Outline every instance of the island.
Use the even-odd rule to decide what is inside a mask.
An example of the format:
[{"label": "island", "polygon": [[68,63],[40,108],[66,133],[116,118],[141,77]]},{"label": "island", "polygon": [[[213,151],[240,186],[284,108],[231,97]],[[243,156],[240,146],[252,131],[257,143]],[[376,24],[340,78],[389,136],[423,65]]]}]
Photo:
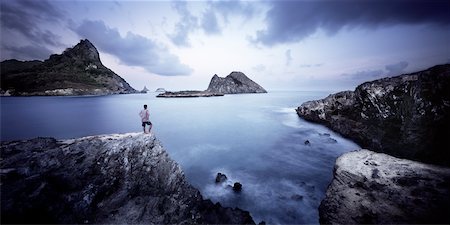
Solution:
[{"label": "island", "polygon": [[53,54],[46,60],[42,62],[37,60],[32,61],[6,60],[0,63],[1,88],[0,93],[4,95],[21,96],[48,95],[98,95],[119,94],[138,93],[124,79],[102,64],[99,54],[95,46],[88,40],[86,39],[81,41],[72,48],[68,48],[61,54]]},{"label": "island", "polygon": [[450,157],[448,145],[448,136],[450,128],[450,64],[435,66],[423,71],[363,83],[353,91],[345,91],[330,95],[324,99],[305,102],[296,109],[299,116],[307,120],[323,124],[346,137],[353,140],[365,149],[344,154],[336,161],[333,180],[319,209],[321,223],[331,224],[394,223],[410,224],[414,223],[450,223],[450,218],[446,209],[450,209]]},{"label": "island", "polygon": [[233,72],[223,79],[215,74],[212,78],[208,87],[206,91],[198,91],[200,90],[191,91],[165,92],[157,95],[157,97],[173,98],[182,97],[200,97],[223,96],[226,94],[233,94],[256,93],[267,93],[267,91],[258,84],[253,81],[247,77],[244,73],[240,72]]},{"label": "island", "polygon": [[1,211],[1,224],[17,223],[74,224],[242,224],[255,224],[249,213],[237,208],[223,207],[219,204],[203,199],[199,191],[188,183],[179,165],[170,158],[154,134],[131,133],[92,136],[63,140],[57,140],[53,138],[37,138],[23,141],[1,142],[1,150],[2,162],[0,166],[2,190]]},{"label": "island", "polygon": [[209,97],[220,96],[224,96],[224,94],[222,93],[218,93],[206,91],[197,91],[193,90],[191,91],[183,91],[173,92],[167,91],[163,93],[158,94],[156,97],[173,98],[194,97]]}]

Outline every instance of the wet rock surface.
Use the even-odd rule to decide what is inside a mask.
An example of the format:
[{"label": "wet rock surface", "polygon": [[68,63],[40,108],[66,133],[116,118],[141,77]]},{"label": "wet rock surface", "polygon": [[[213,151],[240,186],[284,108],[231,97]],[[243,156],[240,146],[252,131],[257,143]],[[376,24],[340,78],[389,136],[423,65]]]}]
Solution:
[{"label": "wet rock surface", "polygon": [[138,133],[96,136],[65,140],[58,140],[51,138],[38,138],[25,141],[1,142],[1,223],[129,223],[162,224],[185,224],[202,223],[241,224],[254,223],[248,212],[237,209],[222,207],[219,203],[214,204],[209,200],[204,200],[197,189],[188,184],[180,167],[168,155],[154,135],[146,135]]},{"label": "wet rock surface", "polygon": [[415,224],[419,223],[436,224],[450,224],[450,217],[447,211],[450,207],[450,168],[442,167],[393,157],[385,154],[364,150],[360,150],[344,154],[337,159],[334,172],[334,178],[327,191],[326,196],[319,207],[320,223],[325,224]]},{"label": "wet rock surface", "polygon": [[362,147],[378,152],[386,153],[397,157],[450,166],[450,154],[448,146],[448,140],[450,128],[450,63],[433,67],[423,71],[389,78],[385,78],[361,84],[353,91],[346,91],[333,94],[323,99],[303,103],[297,110],[299,116],[308,120],[324,124],[332,129],[353,140]]}]

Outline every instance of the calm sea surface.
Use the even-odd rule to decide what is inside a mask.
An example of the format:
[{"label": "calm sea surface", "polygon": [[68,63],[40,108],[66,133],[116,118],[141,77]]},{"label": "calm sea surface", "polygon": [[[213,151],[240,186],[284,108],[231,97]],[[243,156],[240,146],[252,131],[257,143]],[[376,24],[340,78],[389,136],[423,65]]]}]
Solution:
[{"label": "calm sea surface", "polygon": [[[223,97],[168,99],[155,97],[156,93],[106,96],[78,97],[1,97],[1,140],[29,139],[40,136],[49,136],[61,139],[100,134],[138,132],[142,129],[138,114],[144,104],[148,104],[154,133],[162,142],[169,155],[181,165],[190,183],[199,189],[204,197],[226,206],[239,207],[249,211],[257,224],[262,220],[268,223],[296,224],[303,223],[318,223],[318,207],[332,178],[332,173],[335,160],[342,153],[360,148],[355,144],[322,126],[307,122],[296,115],[295,108],[305,101],[326,97],[329,93],[319,92],[273,92],[266,94],[227,95]],[[214,183],[215,175],[219,172],[227,174],[228,181],[219,185]],[[240,182],[243,186],[242,193],[235,194],[230,187],[235,182]],[[305,145],[305,140],[309,140],[310,145]]]}]

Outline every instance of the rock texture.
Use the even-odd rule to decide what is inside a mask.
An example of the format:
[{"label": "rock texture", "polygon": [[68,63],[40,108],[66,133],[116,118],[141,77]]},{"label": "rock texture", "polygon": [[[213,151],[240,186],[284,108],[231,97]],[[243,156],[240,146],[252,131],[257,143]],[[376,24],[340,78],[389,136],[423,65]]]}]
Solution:
[{"label": "rock texture", "polygon": [[1,62],[0,66],[1,80],[1,91],[8,92],[13,95],[100,95],[113,94],[134,93],[138,92],[123,79],[101,63],[98,51],[88,39],[80,41],[75,47],[66,49],[61,55],[54,54],[48,59],[43,62],[37,61],[31,61],[23,62],[15,60],[9,60]]},{"label": "rock texture", "polygon": [[319,208],[320,224],[446,224],[450,224],[450,216],[447,211],[450,207],[450,168],[446,168],[393,157],[385,154],[364,150],[360,150],[344,154],[337,159],[334,172],[334,178],[327,191],[326,196]]},{"label": "rock texture", "polygon": [[267,93],[267,91],[262,87],[247,77],[244,73],[240,72],[232,72],[231,74],[224,78],[219,77],[216,75],[213,76],[210,82],[209,86],[207,90],[209,92],[228,94],[252,93]]},{"label": "rock texture", "polygon": [[174,98],[195,97],[207,97],[224,96],[224,94],[223,93],[219,93],[206,91],[185,91],[171,92],[167,91],[159,94],[155,97]]},{"label": "rock texture", "polygon": [[448,139],[450,132],[450,63],[433,67],[424,71],[388,78],[381,79],[361,84],[353,91],[346,91],[330,95],[324,99],[303,103],[297,110],[298,115],[308,120],[324,124],[345,136],[350,138],[363,147],[374,151],[387,153],[398,157],[446,165],[450,165],[450,152],[448,146]]},{"label": "rock texture", "polygon": [[32,140],[1,143],[1,223],[65,223],[138,224],[173,224],[218,223],[222,224],[237,223],[253,223],[249,213],[238,209],[225,208],[208,200],[203,200],[198,190],[189,185],[177,163],[170,159],[158,140],[152,135],[132,133],[130,134],[96,136],[66,140],[56,140],[52,138],[37,138]]}]

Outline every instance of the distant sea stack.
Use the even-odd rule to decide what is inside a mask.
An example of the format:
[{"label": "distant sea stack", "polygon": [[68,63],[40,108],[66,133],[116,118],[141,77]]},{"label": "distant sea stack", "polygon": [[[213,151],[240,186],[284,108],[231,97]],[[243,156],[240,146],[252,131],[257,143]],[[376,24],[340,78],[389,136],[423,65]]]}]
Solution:
[{"label": "distant sea stack", "polygon": [[138,93],[126,81],[101,63],[98,51],[95,47],[89,40],[85,39],[72,48],[68,48],[61,54],[53,54],[49,58],[43,62],[39,61],[29,61],[7,60],[0,63],[1,83],[1,88],[2,94],[6,92],[10,94],[19,96],[36,95],[100,95],[115,94]]},{"label": "distant sea stack", "polygon": [[353,91],[346,91],[331,95],[323,99],[303,103],[297,110],[298,115],[308,120],[324,124],[332,129],[353,140],[364,148],[389,154],[397,157],[450,166],[449,134],[450,128],[450,64],[433,67],[423,71],[389,78],[385,78],[361,84]]},{"label": "distant sea stack", "polygon": [[51,138],[38,138],[25,141],[1,142],[1,211],[1,224],[19,223],[23,224],[36,223],[51,224],[216,224],[254,224],[249,212],[234,208],[223,207],[219,204],[203,199],[199,191],[187,182],[183,172],[177,163],[170,158],[158,139],[153,134],[133,133],[94,136],[65,140],[58,140]]},{"label": "distant sea stack", "polygon": [[240,72],[233,72],[224,78],[214,75],[211,80],[208,88],[206,91],[214,93],[232,94],[251,93],[267,93],[267,91],[262,87],[247,77],[244,73]]}]

